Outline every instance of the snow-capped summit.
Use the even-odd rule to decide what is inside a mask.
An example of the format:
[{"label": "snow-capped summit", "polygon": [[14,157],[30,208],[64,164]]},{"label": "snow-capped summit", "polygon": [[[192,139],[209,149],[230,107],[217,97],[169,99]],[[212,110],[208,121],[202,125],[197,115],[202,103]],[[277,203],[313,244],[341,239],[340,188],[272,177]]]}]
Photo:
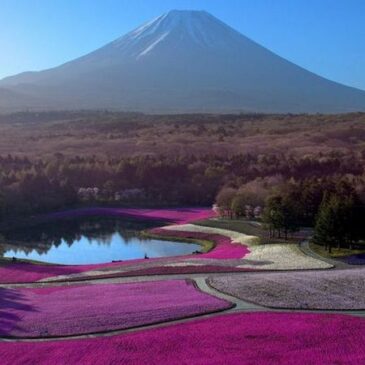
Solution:
[{"label": "snow-capped summit", "polygon": [[[303,69],[276,55],[233,29],[205,11],[173,10],[150,21],[99,49],[87,55],[50,70],[24,73],[0,81],[0,87],[13,95],[21,93],[16,109],[39,108],[40,103],[47,109],[83,109],[108,108],[126,110],[169,112],[210,111],[226,112],[239,111],[282,112],[332,112],[365,111],[365,92],[332,82]],[[0,111],[5,109],[0,101]],[[11,104],[14,110],[14,97]]]},{"label": "snow-capped summit", "polygon": [[231,28],[204,11],[173,10],[150,21],[112,43],[113,46],[118,48],[131,50],[133,54],[133,47],[140,45],[146,47],[136,56],[142,56],[147,54],[163,42],[168,42],[170,38],[177,46],[179,42],[190,41],[194,44],[203,47],[221,47],[225,48],[229,47],[228,39],[235,39],[239,34]]}]

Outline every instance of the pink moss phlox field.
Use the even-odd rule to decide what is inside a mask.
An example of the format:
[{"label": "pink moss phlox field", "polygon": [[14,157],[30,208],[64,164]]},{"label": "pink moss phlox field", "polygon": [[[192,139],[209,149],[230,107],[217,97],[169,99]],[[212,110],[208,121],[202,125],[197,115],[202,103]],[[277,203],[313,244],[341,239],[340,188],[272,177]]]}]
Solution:
[{"label": "pink moss phlox field", "polygon": [[177,237],[193,239],[211,241],[215,243],[215,247],[209,252],[197,255],[191,255],[190,257],[200,258],[221,259],[238,259],[242,258],[250,252],[247,246],[239,244],[233,244],[230,238],[222,235],[199,232],[175,231],[157,228],[151,230],[151,232],[162,236],[171,237]]},{"label": "pink moss phlox field", "polygon": [[0,304],[0,336],[19,337],[36,337],[63,336],[117,330],[192,316],[230,308],[231,303],[202,292],[195,287],[191,281],[175,280],[173,281],[164,281],[115,284],[82,285],[42,288],[1,289]]},{"label": "pink moss phlox field", "polygon": [[32,364],[42,365],[81,364],[105,365],[114,364],[144,364],[175,365],[179,364],[240,365],[244,364],[257,365],[331,365],[335,364],[350,365],[361,365],[365,363],[365,319],[343,315],[325,314],[281,313],[256,313],[222,315],[156,329],[144,330],[139,332],[108,337],[60,341],[34,342],[0,342],[0,354],[3,365]]},{"label": "pink moss phlox field", "polygon": [[365,280],[365,269],[361,268],[354,268],[350,270],[347,269],[293,272],[279,273],[258,273],[255,275],[222,275],[209,278],[208,282],[214,288],[227,294],[249,302],[268,307],[276,308],[299,309],[330,310],[365,310],[365,298],[364,294]]},{"label": "pink moss phlox field", "polygon": [[121,265],[118,262],[101,264],[81,265],[57,265],[35,264],[23,262],[17,263],[7,263],[0,267],[0,283],[28,283],[33,282],[50,277],[62,275],[67,275],[81,273],[87,271]]},{"label": "pink moss phlox field", "polygon": [[[187,274],[200,273],[223,273],[240,272],[242,273],[252,271],[257,271],[257,269],[247,268],[239,268],[232,266],[220,266],[209,264],[208,265],[194,266],[196,265],[176,266],[158,266],[146,268],[136,269],[131,270],[117,273],[111,273],[109,274],[106,270],[105,274],[100,274],[88,276],[76,277],[71,277],[66,280],[70,282],[74,281],[87,280],[95,278],[100,279],[107,279],[119,277],[133,277],[137,276],[160,275]],[[53,281],[57,283],[57,280]]]},{"label": "pink moss phlox field", "polygon": [[97,208],[87,208],[53,213],[46,216],[50,218],[65,218],[95,215],[118,216],[127,216],[136,219],[145,219],[161,221],[165,221],[169,223],[180,224],[185,224],[193,221],[211,218],[216,215],[211,208],[182,208],[160,209],[148,209],[126,208]]}]

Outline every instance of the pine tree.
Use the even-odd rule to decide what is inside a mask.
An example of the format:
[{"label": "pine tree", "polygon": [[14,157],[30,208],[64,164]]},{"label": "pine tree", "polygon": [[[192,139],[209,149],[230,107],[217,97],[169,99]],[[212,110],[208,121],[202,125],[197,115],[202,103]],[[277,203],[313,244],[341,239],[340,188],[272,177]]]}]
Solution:
[{"label": "pine tree", "polygon": [[294,195],[288,193],[284,195],[275,195],[270,197],[267,201],[266,206],[264,212],[263,218],[268,227],[270,232],[270,236],[275,236],[275,232],[278,232],[278,237],[281,238],[281,232],[285,233],[283,238],[288,239],[288,233],[292,233],[298,231],[300,226],[300,209],[301,211],[300,203],[296,200]]},{"label": "pine tree", "polygon": [[341,196],[337,194],[325,194],[318,213],[316,221],[314,238],[316,242],[323,245],[331,252],[332,247],[335,243],[339,249],[344,243],[351,247],[353,243],[357,242],[361,236],[360,214],[356,205],[354,196]]},{"label": "pine tree", "polygon": [[263,215],[263,220],[266,224],[268,228],[270,233],[270,237],[275,237],[275,232],[277,232],[280,239],[281,235],[281,231],[284,225],[284,214],[282,204],[282,198],[280,195],[270,196],[266,203],[265,209]]}]

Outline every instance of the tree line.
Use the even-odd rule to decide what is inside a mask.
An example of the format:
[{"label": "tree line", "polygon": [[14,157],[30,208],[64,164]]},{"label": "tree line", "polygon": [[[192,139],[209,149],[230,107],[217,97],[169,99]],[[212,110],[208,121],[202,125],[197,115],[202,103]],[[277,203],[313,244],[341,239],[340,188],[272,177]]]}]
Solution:
[{"label": "tree line", "polygon": [[[279,205],[288,200],[297,204],[301,203],[301,207],[288,207],[289,211],[301,211],[301,224],[313,224],[325,190],[334,191],[333,185],[337,181],[345,182],[361,195],[364,182],[364,159],[362,155],[345,155],[331,152],[326,155],[306,157],[296,157],[280,153],[266,155],[240,154],[225,156],[211,154],[202,156],[182,156],[150,155],[130,157],[110,158],[94,156],[84,157],[76,156],[70,158],[58,153],[46,159],[33,159],[25,157],[0,156],[0,213],[2,218],[24,216],[72,207],[81,203],[90,205],[115,203],[116,195],[124,197],[120,192],[136,189],[144,193],[125,200],[118,200],[118,204],[149,205],[211,205],[217,196],[218,205],[226,208],[228,214],[254,214],[253,209],[247,207],[264,207],[266,201],[275,191],[285,192],[285,196],[273,199],[270,204]],[[94,201],[82,202],[78,193],[80,188],[96,188],[99,193]],[[301,197],[295,197],[300,191]]]},{"label": "tree line", "polygon": [[362,222],[365,215],[365,182],[362,177],[356,178],[352,176],[337,176],[314,178],[312,177],[297,181],[291,179],[281,184],[275,184],[267,187],[264,198],[260,202],[258,196],[252,193],[250,183],[242,186],[238,189],[228,188],[222,189],[217,196],[216,200],[220,214],[232,217],[239,217],[254,218],[249,208],[258,204],[263,204],[260,218],[268,231],[270,238],[287,238],[304,227],[314,227],[314,241],[323,246],[331,252],[333,246],[340,247],[352,248],[365,238],[365,227]]}]

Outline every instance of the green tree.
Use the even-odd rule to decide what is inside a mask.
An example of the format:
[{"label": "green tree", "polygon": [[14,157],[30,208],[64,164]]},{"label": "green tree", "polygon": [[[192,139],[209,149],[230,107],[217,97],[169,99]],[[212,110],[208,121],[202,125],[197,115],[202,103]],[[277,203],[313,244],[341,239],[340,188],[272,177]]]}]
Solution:
[{"label": "green tree", "polygon": [[346,196],[341,196],[337,194],[330,194],[326,193],[320,206],[316,221],[314,238],[316,242],[324,246],[331,254],[333,245],[337,245],[339,249],[342,245],[346,245],[350,247],[360,239],[362,234],[362,227],[360,219],[361,215],[361,208],[360,203],[354,195]]},{"label": "green tree", "polygon": [[236,217],[241,217],[245,215],[245,206],[246,202],[244,196],[239,194],[233,198],[231,205],[231,209],[233,213]]},{"label": "green tree", "polygon": [[302,214],[302,207],[299,201],[297,200],[296,195],[292,194],[285,194],[282,199],[282,206],[281,206],[283,218],[283,227],[285,238],[286,240],[288,237],[288,233],[292,233],[297,232],[300,228],[300,222]]},{"label": "green tree", "polygon": [[279,239],[281,236],[281,231],[283,227],[284,218],[282,206],[282,197],[278,195],[268,197],[263,214],[263,222],[267,225],[269,232],[270,237],[275,237],[275,233],[277,232]]},{"label": "green tree", "polygon": [[288,237],[288,233],[293,233],[299,230],[300,226],[300,204],[295,200],[293,195],[287,194],[284,195],[279,194],[272,196],[268,199],[264,210],[263,219],[267,225],[270,233],[270,237],[274,237],[277,232],[278,238],[281,238],[281,234],[284,233],[284,238],[287,239]]},{"label": "green tree", "polygon": [[228,215],[231,219],[233,216],[233,212],[231,208],[232,206],[232,202],[235,197],[237,192],[235,189],[231,188],[223,188],[218,194],[216,198],[216,204],[217,204],[222,215]]}]

